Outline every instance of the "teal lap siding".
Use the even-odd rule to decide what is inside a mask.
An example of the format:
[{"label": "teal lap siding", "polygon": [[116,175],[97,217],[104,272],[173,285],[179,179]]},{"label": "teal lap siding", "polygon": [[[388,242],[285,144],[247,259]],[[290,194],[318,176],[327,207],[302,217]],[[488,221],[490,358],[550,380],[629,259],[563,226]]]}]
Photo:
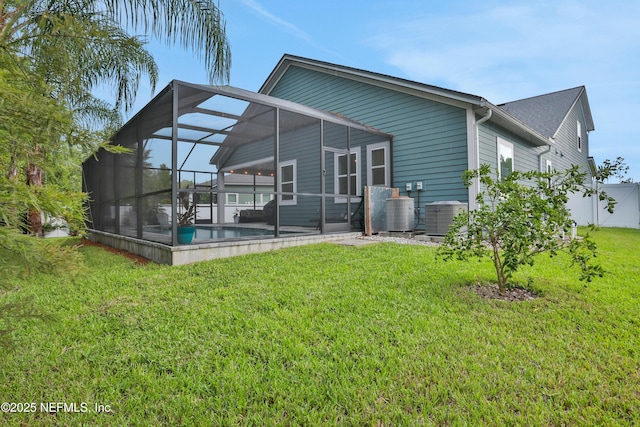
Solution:
[{"label": "teal lap siding", "polygon": [[468,193],[461,180],[462,173],[467,169],[467,126],[465,109],[418,96],[307,69],[293,66],[289,68],[269,94],[281,98],[342,114],[350,118],[388,133],[394,136],[392,153],[393,163],[392,185],[404,191],[405,183],[421,181],[425,190],[421,196],[421,202],[448,200],[468,201]]}]

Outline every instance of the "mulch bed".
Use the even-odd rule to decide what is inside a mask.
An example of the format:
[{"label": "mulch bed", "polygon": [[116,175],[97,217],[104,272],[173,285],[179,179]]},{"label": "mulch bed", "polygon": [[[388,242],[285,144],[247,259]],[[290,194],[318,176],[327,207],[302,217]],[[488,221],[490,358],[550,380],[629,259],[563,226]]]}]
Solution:
[{"label": "mulch bed", "polygon": [[530,301],[538,297],[533,291],[516,287],[507,289],[504,295],[500,294],[499,289],[497,284],[490,284],[486,285],[475,285],[470,288],[478,295],[483,298],[507,301]]},{"label": "mulch bed", "polygon": [[131,260],[135,261],[136,265],[144,265],[150,262],[150,260],[123,250],[114,248],[103,244],[86,239],[83,239],[80,244],[82,246],[89,246],[98,247],[109,252],[119,255],[123,256]]}]

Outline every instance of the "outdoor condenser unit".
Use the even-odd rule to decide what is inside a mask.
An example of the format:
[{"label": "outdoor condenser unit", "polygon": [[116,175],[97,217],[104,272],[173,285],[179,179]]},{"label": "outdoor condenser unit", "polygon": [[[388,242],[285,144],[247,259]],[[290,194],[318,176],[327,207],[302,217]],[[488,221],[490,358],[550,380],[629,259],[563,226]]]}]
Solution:
[{"label": "outdoor condenser unit", "polygon": [[412,231],[414,223],[414,199],[409,197],[398,197],[396,198],[390,198],[386,200],[387,231]]},{"label": "outdoor condenser unit", "polygon": [[428,235],[445,235],[448,231],[451,224],[456,215],[468,209],[466,203],[455,201],[444,201],[431,203],[425,205],[425,233]]}]

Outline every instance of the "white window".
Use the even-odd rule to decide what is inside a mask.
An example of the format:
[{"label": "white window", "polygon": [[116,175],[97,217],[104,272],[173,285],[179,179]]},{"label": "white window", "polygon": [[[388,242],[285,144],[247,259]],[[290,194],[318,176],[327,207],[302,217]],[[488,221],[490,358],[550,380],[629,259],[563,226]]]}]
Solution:
[{"label": "white window", "polygon": [[[349,155],[336,153],[334,155],[334,169],[335,173],[334,186],[334,194],[345,195],[349,194],[353,197],[361,196],[361,175],[359,170],[360,158],[360,147],[351,148]],[[346,198],[336,198],[336,203],[346,203]],[[356,201],[352,197],[352,201]]]},{"label": "white window", "polygon": [[581,124],[578,120],[577,123],[577,147],[578,151],[582,152],[582,137]]},{"label": "white window", "polygon": [[367,172],[367,186],[381,186],[390,187],[390,171],[389,162],[390,164],[389,145],[388,141],[382,143],[374,144],[367,146],[367,163],[368,167]]},{"label": "white window", "polygon": [[297,197],[295,194],[297,190],[296,185],[296,160],[289,161],[280,163],[278,180],[279,182],[279,205],[297,205]]},{"label": "white window", "polygon": [[226,193],[226,203],[229,204],[237,204],[238,202],[238,198],[239,194],[237,193]]},{"label": "white window", "polygon": [[497,138],[497,156],[499,176],[502,180],[508,176],[513,172],[514,168],[514,151],[513,144],[506,141],[501,138]]}]

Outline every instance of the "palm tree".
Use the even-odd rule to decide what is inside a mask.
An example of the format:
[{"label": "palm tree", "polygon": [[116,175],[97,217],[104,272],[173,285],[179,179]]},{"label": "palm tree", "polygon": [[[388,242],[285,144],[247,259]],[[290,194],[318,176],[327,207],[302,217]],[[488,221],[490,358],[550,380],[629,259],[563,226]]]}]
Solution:
[{"label": "palm tree", "polygon": [[[88,126],[95,123],[117,127],[120,109],[130,110],[134,103],[141,78],[147,76],[154,91],[157,79],[157,66],[151,54],[144,48],[146,38],[129,35],[127,31],[141,29],[146,35],[171,45],[178,43],[204,61],[209,74],[210,83],[228,81],[230,66],[230,48],[226,37],[225,24],[221,10],[210,0],[169,0],[165,1],[131,0],[116,1],[74,0],[49,1],[17,0],[0,0],[0,66],[45,81],[51,92],[42,95],[62,100],[74,111],[76,120]],[[92,89],[105,84],[113,88],[114,105],[92,96]],[[26,171],[29,184],[41,187],[43,175],[37,164],[27,163]],[[29,215],[29,228],[33,234],[42,235],[39,210],[35,209]]]},{"label": "palm tree", "polygon": [[[137,36],[128,35],[127,30],[142,29],[145,36],[155,38],[169,45],[178,43],[187,50],[193,51],[199,59],[204,59],[211,83],[228,81],[231,58],[223,14],[212,0],[169,0],[165,1],[131,0],[112,1],[76,0],[48,1],[0,0],[0,49],[11,51],[28,57],[51,76],[56,75],[68,79],[70,75],[79,80],[73,83],[90,90],[99,84],[111,83],[115,91],[116,104],[130,108],[135,98],[140,78],[145,74],[149,76],[151,84],[156,87],[157,67],[151,56],[143,47],[145,40]],[[77,65],[72,74],[67,73],[70,65]],[[69,65],[68,59],[77,60]]]}]

